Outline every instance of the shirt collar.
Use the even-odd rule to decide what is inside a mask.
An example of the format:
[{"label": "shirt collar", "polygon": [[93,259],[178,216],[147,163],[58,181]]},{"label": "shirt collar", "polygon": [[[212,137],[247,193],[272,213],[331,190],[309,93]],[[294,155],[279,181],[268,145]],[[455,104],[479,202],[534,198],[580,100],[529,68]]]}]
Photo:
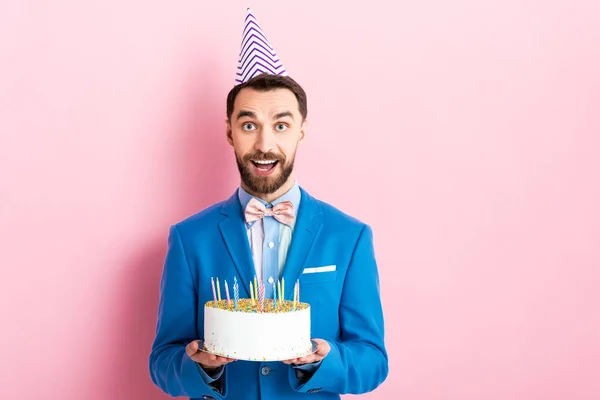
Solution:
[{"label": "shirt collar", "polygon": [[[245,190],[244,190],[242,186],[239,186],[238,191],[238,196],[242,209],[242,213],[243,213],[247,205],[253,197],[254,198],[259,201],[268,208],[270,208],[284,201],[289,201],[292,203],[297,214],[301,198],[301,194],[298,183],[295,180],[294,184],[290,190],[275,200],[273,202],[269,203],[257,197],[252,195]],[[252,224],[246,224],[248,228]],[[295,225],[295,218],[294,223]]]}]

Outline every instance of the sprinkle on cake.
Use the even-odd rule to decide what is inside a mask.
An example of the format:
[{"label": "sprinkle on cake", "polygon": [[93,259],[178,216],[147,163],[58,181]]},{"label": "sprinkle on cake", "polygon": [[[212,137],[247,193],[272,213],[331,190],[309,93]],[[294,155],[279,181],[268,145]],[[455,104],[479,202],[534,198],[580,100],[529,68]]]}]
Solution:
[{"label": "sprinkle on cake", "polygon": [[299,310],[304,310],[310,306],[306,303],[298,302],[294,305],[293,301],[284,300],[282,305],[282,301],[278,300],[275,307],[273,299],[265,299],[264,308],[261,310],[260,302],[243,298],[238,300],[237,309],[233,304],[233,303],[226,300],[222,300],[215,302],[212,300],[205,303],[206,307],[218,308],[224,310],[251,313],[274,313],[291,312]]}]

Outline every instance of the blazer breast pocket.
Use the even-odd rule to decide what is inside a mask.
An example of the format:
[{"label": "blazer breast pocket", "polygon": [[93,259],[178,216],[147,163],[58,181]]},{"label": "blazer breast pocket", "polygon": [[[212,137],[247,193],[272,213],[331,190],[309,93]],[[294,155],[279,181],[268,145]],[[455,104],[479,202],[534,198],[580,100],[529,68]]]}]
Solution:
[{"label": "blazer breast pocket", "polygon": [[328,266],[305,268],[300,278],[300,282],[305,284],[333,282],[336,281],[337,275],[336,265],[330,265]]}]

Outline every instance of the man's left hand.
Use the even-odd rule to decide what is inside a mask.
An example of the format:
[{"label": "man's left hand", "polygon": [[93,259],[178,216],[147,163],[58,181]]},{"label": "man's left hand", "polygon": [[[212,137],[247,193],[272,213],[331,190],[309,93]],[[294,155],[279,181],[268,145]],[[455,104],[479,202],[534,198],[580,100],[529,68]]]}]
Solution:
[{"label": "man's left hand", "polygon": [[313,363],[321,361],[328,354],[330,350],[330,346],[326,340],[320,339],[313,339],[318,345],[315,353],[303,357],[282,361],[286,364],[291,364],[300,365]]}]

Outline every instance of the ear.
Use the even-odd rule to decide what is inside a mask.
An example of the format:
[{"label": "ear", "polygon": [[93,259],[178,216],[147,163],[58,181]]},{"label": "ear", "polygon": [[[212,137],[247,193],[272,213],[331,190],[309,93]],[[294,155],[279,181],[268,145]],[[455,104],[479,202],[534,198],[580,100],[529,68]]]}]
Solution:
[{"label": "ear", "polygon": [[232,146],[233,146],[233,141],[232,134],[231,125],[228,119],[225,120],[226,126],[226,134],[228,143]]},{"label": "ear", "polygon": [[305,138],[306,130],[308,122],[307,120],[304,120],[302,123],[300,130],[300,134],[298,142],[298,144],[304,143],[303,142]]}]

